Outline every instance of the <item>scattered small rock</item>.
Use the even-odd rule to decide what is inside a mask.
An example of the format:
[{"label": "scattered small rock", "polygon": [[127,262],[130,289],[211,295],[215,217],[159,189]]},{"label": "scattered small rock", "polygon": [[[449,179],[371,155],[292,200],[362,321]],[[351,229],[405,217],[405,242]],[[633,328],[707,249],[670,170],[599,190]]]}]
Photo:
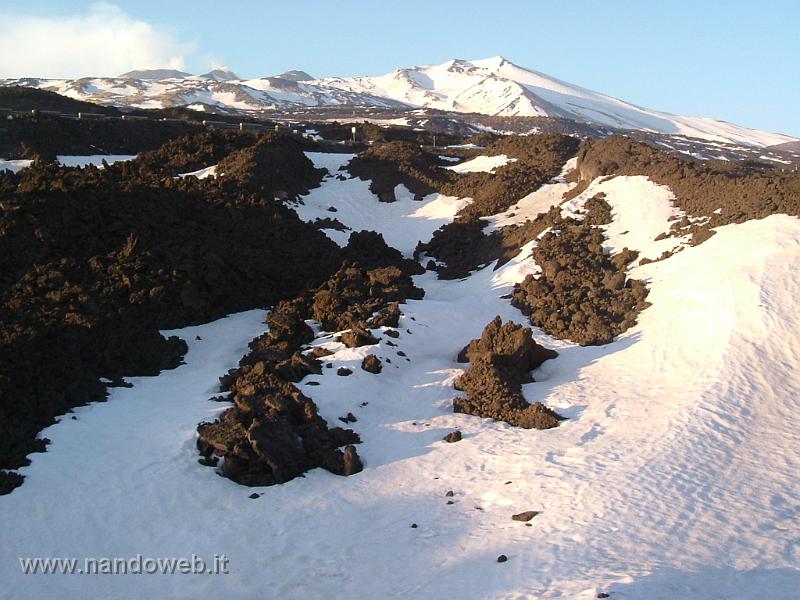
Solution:
[{"label": "scattered small rock", "polygon": [[196,337],[196,341],[202,341],[202,339],[199,335],[197,336]]},{"label": "scattered small rock", "polygon": [[528,522],[539,514],[539,511],[527,511],[512,515],[512,519],[516,521],[524,522]]},{"label": "scattered small rock", "polygon": [[402,357],[406,357],[407,356],[406,353],[401,350],[399,351],[397,351],[397,355]]},{"label": "scattered small rock", "polygon": [[316,381],[310,381],[305,384],[305,385],[312,386],[319,386],[320,384],[320,382]]},{"label": "scattered small rock", "polygon": [[501,554],[496,559],[498,563],[503,563],[507,561],[508,559],[507,555]]},{"label": "scattered small rock", "polygon": [[352,370],[346,367],[340,367],[337,371],[337,375],[340,376],[348,376],[352,374]]},{"label": "scattered small rock", "polygon": [[447,503],[449,505],[453,505],[454,503],[454,501],[452,500],[448,500]]},{"label": "scattered small rock", "polygon": [[383,332],[383,333],[389,337],[394,338],[398,338],[400,334],[399,333],[399,332],[393,329],[388,329]]},{"label": "scattered small rock", "polygon": [[454,491],[452,490],[448,490],[445,494],[446,497],[453,497],[454,495]]},{"label": "scattered small rock", "polygon": [[418,528],[418,525],[416,523],[412,523],[411,526],[411,528]]},{"label": "scattered small rock", "polygon": [[348,412],[348,414],[344,417],[339,417],[339,420],[345,423],[353,423],[357,422],[357,418],[350,412]]},{"label": "scattered small rock", "polygon": [[456,430],[444,436],[443,440],[449,443],[454,443],[462,440],[462,434],[460,430]]},{"label": "scattered small rock", "polygon": [[373,354],[368,354],[363,360],[361,364],[361,368],[365,371],[370,373],[377,374],[382,371],[382,366],[381,362],[379,358]]},{"label": "scattered small rock", "polygon": [[252,493],[247,497],[251,499],[256,499],[260,497],[260,494],[256,493]]},{"label": "scattered small rock", "polygon": [[610,594],[603,592],[599,592],[596,597],[599,599],[608,598],[610,597]]}]

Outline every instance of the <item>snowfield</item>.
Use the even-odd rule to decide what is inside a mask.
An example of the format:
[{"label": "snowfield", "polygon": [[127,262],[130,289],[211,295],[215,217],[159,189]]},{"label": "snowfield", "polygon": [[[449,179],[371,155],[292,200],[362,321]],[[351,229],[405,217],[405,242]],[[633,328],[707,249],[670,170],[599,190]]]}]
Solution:
[{"label": "snowfield", "polygon": [[[602,592],[621,599],[796,600],[800,589],[800,432],[796,421],[800,403],[800,281],[800,219],[775,214],[766,219],[721,227],[709,241],[630,272],[649,283],[651,307],[642,312],[637,325],[605,347],[583,347],[554,339],[534,328],[536,340],[561,354],[543,365],[524,389],[528,401],[541,401],[569,418],[558,429],[532,431],[452,412],[453,381],[463,369],[455,354],[496,315],[525,324],[525,318],[503,298],[517,281],[539,269],[528,256],[535,241],[500,269],[485,268],[462,280],[440,281],[430,272],[415,278],[426,298],[404,305],[396,348],[385,344],[348,350],[323,331],[314,343],[334,349],[333,367],[298,384],[332,426],[349,411],[356,415],[364,472],[341,478],[319,468],[282,486],[243,488],[197,463],[195,427],[225,408],[206,399],[217,393],[217,379],[245,353],[248,341],[264,331],[264,311],[253,311],[173,332],[189,344],[186,364],[156,377],[131,378],[134,388],[114,388],[107,402],[82,407],[41,433],[53,441],[46,454],[34,454],[23,486],[0,498],[0,598],[168,597],[173,598],[493,598],[592,599]],[[400,193],[396,203],[379,203],[362,180],[328,178],[296,207],[303,220],[333,216],[349,227],[377,229],[404,254],[454,216],[461,200],[432,196],[418,203]],[[615,222],[608,226],[609,248],[627,245],[651,257],[663,251],[651,234],[667,231],[675,210],[668,190],[636,176],[594,182],[567,210],[599,191],[605,191]],[[208,559],[224,553],[231,563],[228,575],[22,575],[19,557],[188,557],[193,553]],[[519,201],[516,216],[497,216],[495,221],[532,218],[563,188]],[[385,359],[383,373],[373,376],[357,366],[368,352]],[[316,164],[335,172],[350,156],[309,154]],[[512,521],[512,513],[541,511],[529,524]],[[464,441],[448,445],[441,438],[458,427]],[[336,377],[337,366],[350,366],[353,376]],[[324,231],[343,244],[349,232]]]},{"label": "snowfield", "polygon": [[518,159],[510,158],[505,155],[498,155],[494,156],[479,156],[459,164],[453,166],[445,167],[446,169],[451,170],[457,173],[486,172],[490,173],[503,166],[511,162],[514,162]]}]

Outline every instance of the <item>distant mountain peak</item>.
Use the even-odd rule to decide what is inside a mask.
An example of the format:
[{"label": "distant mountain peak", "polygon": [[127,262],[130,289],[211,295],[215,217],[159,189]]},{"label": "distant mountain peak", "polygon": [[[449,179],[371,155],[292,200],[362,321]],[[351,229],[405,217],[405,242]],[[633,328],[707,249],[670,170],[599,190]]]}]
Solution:
[{"label": "distant mountain peak", "polygon": [[118,77],[121,78],[153,80],[163,79],[182,78],[191,77],[190,73],[174,69],[144,69],[142,70],[133,70],[122,74]]},{"label": "distant mountain peak", "polygon": [[86,78],[73,80],[17,79],[0,80],[0,85],[18,85],[43,88],[104,105],[147,107],[195,106],[202,103],[230,113],[290,110],[320,106],[396,108],[402,110],[424,109],[460,113],[472,113],[502,117],[556,118],[587,124],[605,130],[635,130],[753,146],[769,146],[798,140],[790,136],[756,130],[710,118],[675,115],[642,107],[556,78],[535,70],[521,67],[500,54],[488,58],[469,60],[455,58],[441,64],[399,68],[380,76],[332,77],[317,79],[305,71],[290,70],[276,76],[242,80],[228,68],[220,67],[198,77],[173,69],[136,70],[123,74],[120,78],[136,80],[134,86],[121,86],[108,78]]},{"label": "distant mountain peak", "polygon": [[240,80],[241,78],[235,73],[231,70],[225,67],[220,67],[212,70],[200,76],[201,77],[218,81],[223,81]]},{"label": "distant mountain peak", "polygon": [[306,72],[301,70],[289,70],[280,74],[275,76],[275,77],[292,81],[311,81],[315,79],[315,78]]}]

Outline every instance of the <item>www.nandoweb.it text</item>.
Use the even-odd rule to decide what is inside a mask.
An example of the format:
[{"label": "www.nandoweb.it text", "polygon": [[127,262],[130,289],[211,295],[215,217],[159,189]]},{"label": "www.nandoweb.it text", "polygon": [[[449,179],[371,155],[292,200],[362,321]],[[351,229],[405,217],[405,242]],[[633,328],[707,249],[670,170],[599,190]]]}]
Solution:
[{"label": "www.nandoweb.it text", "polygon": [[207,560],[195,554],[188,557],[146,557],[139,554],[132,557],[87,557],[82,559],[61,557],[19,557],[20,566],[24,574],[101,575],[132,575],[179,574],[194,575],[199,574],[224,575],[229,573],[229,558],[224,554],[215,554],[211,560]]}]

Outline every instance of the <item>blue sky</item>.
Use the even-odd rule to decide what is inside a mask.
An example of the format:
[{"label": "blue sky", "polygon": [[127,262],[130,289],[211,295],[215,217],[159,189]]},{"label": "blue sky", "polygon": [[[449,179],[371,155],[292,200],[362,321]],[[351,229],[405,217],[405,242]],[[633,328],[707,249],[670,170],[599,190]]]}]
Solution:
[{"label": "blue sky", "polygon": [[[515,63],[646,107],[681,114],[711,116],[752,127],[800,136],[800,39],[800,0],[775,0],[761,4],[745,0],[597,1],[545,2],[533,1],[407,0],[391,2],[345,0],[243,1],[213,1],[119,0],[106,5],[77,1],[28,0],[24,3],[0,3],[0,39],[5,38],[12,51],[6,53],[0,40],[0,76],[19,75],[66,76],[119,74],[110,70],[142,61],[182,67],[196,73],[224,64],[245,78],[274,74],[289,69],[303,69],[316,76],[386,73],[396,67],[443,62],[451,58],[483,58],[501,54]],[[40,31],[49,52],[20,51],[19,46],[36,37]],[[111,47],[118,38],[127,44],[115,52]],[[116,29],[92,34],[113,22]],[[62,23],[72,23],[72,28],[58,29]],[[75,57],[63,50],[73,46]]]}]

